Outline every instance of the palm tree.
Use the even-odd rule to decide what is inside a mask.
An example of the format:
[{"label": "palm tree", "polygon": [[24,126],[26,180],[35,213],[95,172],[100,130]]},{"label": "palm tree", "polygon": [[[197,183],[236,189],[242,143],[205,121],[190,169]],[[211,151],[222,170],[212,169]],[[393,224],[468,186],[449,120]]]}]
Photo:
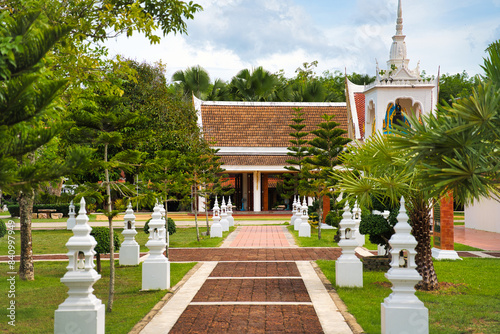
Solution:
[{"label": "palm tree", "polygon": [[251,72],[247,69],[241,70],[236,76],[232,78],[231,85],[232,91],[235,97],[238,99],[246,101],[271,101],[275,100],[276,91],[279,85],[279,81],[277,77],[261,67],[257,67]]},{"label": "palm tree", "polygon": [[417,271],[422,275],[422,279],[415,288],[428,291],[438,289],[438,283],[437,276],[434,269],[430,244],[430,224],[431,196],[429,192],[422,190],[422,172],[425,167],[421,165],[411,165],[407,163],[408,150],[394,148],[390,137],[376,134],[365,141],[363,145],[351,148],[350,152],[340,156],[347,170],[335,173],[335,177],[339,183],[339,188],[345,193],[357,197],[363,207],[369,208],[373,205],[371,195],[383,202],[387,197],[395,207],[398,203],[400,197],[405,196],[408,209],[408,213],[412,227],[412,232],[418,243],[416,248],[417,254],[415,259],[417,266]]},{"label": "palm tree", "polygon": [[206,99],[206,94],[210,86],[210,77],[208,73],[204,68],[199,65],[190,67],[184,71],[180,70],[174,73],[172,77],[172,81],[176,82],[180,90],[182,90],[184,98],[187,100],[191,100],[193,94],[198,98],[202,99]]}]

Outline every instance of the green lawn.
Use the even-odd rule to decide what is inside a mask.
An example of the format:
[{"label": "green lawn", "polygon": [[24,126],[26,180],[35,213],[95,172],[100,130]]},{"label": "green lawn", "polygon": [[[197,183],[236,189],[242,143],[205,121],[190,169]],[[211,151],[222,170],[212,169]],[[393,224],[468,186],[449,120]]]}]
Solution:
[{"label": "green lawn", "polygon": [[[34,254],[59,254],[67,252],[66,243],[73,234],[73,231],[63,230],[32,230],[32,241]],[[218,247],[227,236],[229,232],[223,232],[223,238],[211,238],[208,236],[200,236],[200,241],[198,242],[196,236],[196,230],[194,226],[189,228],[177,228],[177,232],[170,236],[170,247]],[[139,243],[141,253],[149,251],[145,245],[148,239],[148,235],[144,233],[142,228],[137,228],[137,233],[135,240]],[[7,255],[7,237],[0,238],[0,255]],[[16,254],[20,254],[19,230],[15,232],[16,241]],[[121,243],[123,240],[122,229],[114,229],[114,231],[119,237]],[[200,228],[200,234],[207,229],[205,228]],[[231,227],[230,232],[235,229],[235,227]]]},{"label": "green lawn", "polygon": [[[67,287],[60,282],[60,278],[65,274],[67,262],[35,262],[35,281],[22,281],[17,276],[15,300],[16,304],[16,328],[10,328],[4,320],[0,329],[0,333],[54,333],[54,312],[67,297]],[[120,334],[129,332],[135,324],[145,316],[158,301],[166,294],[166,290],[140,291],[142,284],[142,266],[134,266],[120,267],[117,260],[115,294],[112,312],[105,315],[106,334],[116,333]],[[104,261],[103,266],[102,277],[94,285],[94,293],[103,303],[107,305],[109,278],[109,261]],[[171,286],[177,284],[196,263],[171,263]],[[7,264],[0,264],[2,275],[0,281],[0,291],[8,291],[6,278]]]},{"label": "green lawn", "polygon": [[[500,276],[500,263],[498,259],[487,259],[465,258],[460,261],[435,261],[434,265],[440,282],[446,286],[437,292],[416,292],[419,298],[429,310],[430,333],[448,334],[469,333],[500,333],[500,286],[497,281]],[[355,316],[358,322],[367,333],[381,333],[380,303],[391,294],[390,283],[384,276],[384,272],[364,272],[364,288],[336,288],[339,295],[348,307],[349,312]],[[330,281],[335,283],[335,266],[334,261],[316,261]]]}]

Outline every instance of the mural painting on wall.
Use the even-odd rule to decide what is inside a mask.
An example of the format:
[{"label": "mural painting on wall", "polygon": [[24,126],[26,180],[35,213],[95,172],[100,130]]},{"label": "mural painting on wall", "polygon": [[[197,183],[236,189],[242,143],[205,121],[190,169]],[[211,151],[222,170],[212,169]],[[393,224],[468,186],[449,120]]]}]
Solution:
[{"label": "mural painting on wall", "polygon": [[409,127],[410,125],[406,117],[406,110],[401,107],[400,104],[396,104],[390,103],[387,108],[386,114],[385,118],[383,122],[383,132],[385,135],[390,134],[394,124],[397,124],[398,120],[404,124]]}]

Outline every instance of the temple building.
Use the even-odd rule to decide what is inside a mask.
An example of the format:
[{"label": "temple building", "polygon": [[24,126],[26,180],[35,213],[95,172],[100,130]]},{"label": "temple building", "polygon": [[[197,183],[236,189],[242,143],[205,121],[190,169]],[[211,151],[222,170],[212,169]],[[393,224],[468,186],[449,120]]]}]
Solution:
[{"label": "temple building", "polygon": [[[224,163],[223,167],[230,176],[230,181],[235,190],[233,202],[237,210],[252,211],[267,211],[277,207],[289,209],[291,203],[283,203],[278,193],[280,174],[291,172],[284,168],[291,157],[287,156],[287,147],[291,147],[290,138],[293,110],[299,108],[303,111],[306,126],[303,131],[310,132],[321,122],[323,114],[335,115],[335,120],[351,139],[361,141],[378,131],[389,134],[394,123],[407,121],[405,115],[412,113],[418,116],[430,113],[437,106],[439,77],[433,80],[423,80],[419,67],[410,70],[403,28],[401,0],[399,0],[396,30],[391,47],[386,69],[382,70],[376,64],[376,81],[368,85],[355,85],[346,78],[345,88],[347,102],[333,103],[289,103],[267,102],[232,102],[204,101],[194,98],[194,103],[198,116],[198,123],[207,141],[215,143],[213,147],[219,149],[218,155]],[[201,199],[199,208],[203,210],[204,205]],[[311,134],[304,139],[313,139]],[[327,202],[324,210],[329,210]]]}]

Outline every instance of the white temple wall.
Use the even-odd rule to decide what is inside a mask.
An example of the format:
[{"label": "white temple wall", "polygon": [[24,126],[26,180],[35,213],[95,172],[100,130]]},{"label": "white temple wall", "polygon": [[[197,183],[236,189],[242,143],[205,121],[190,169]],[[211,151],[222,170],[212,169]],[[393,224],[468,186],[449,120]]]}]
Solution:
[{"label": "white temple wall", "polygon": [[465,207],[465,227],[480,230],[500,233],[500,203],[492,199],[483,198],[483,199],[475,203],[474,205]]}]

